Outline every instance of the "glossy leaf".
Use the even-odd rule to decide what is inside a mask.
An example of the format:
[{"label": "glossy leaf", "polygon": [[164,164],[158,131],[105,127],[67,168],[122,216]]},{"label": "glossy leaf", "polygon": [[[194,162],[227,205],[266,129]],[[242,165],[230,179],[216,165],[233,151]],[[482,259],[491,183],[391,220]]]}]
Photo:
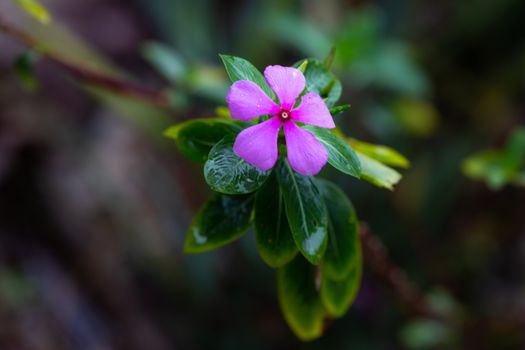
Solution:
[{"label": "glossy leaf", "polygon": [[360,286],[362,271],[362,259],[360,255],[355,267],[350,272],[342,281],[331,280],[328,276],[323,275],[321,283],[320,295],[323,305],[331,316],[336,317],[341,317],[346,313],[354,301]]},{"label": "glossy leaf", "polygon": [[393,186],[397,184],[402,177],[400,173],[393,169],[359,152],[356,152],[361,164],[361,179],[369,182],[379,187],[386,188],[393,191]]},{"label": "glossy leaf", "polygon": [[227,244],[243,235],[249,226],[250,222],[254,199],[253,195],[233,196],[229,196],[217,194],[205,204],[194,218],[192,223],[187,233],[184,248],[185,253],[198,253],[208,251],[222,246]]},{"label": "glossy leaf", "polygon": [[407,158],[406,158],[394,149],[385,146],[368,143],[360,141],[356,139],[349,139],[350,145],[356,150],[369,157],[387,165],[396,166],[403,168],[408,168],[410,164]]},{"label": "glossy leaf", "polygon": [[[304,72],[306,80],[306,89],[310,92],[317,92],[324,100],[329,108],[334,106],[341,96],[342,88],[340,81],[325,67],[323,63],[315,59],[310,58]],[[301,66],[305,60],[301,60],[293,66],[297,67]]]},{"label": "glossy leaf", "polygon": [[206,181],[212,190],[227,194],[244,194],[253,192],[261,187],[271,173],[271,170],[263,171],[249,164],[235,154],[233,149],[234,137],[227,136],[216,144],[211,150],[204,167],[204,175]]},{"label": "glossy leaf", "polygon": [[281,160],[277,167],[277,171],[278,181],[283,195],[286,214],[294,240],[300,252],[313,264],[318,264],[326,249],[328,218],[326,208],[319,191],[312,177],[306,177],[294,172],[286,160]]},{"label": "glossy leaf", "polygon": [[27,13],[43,24],[47,24],[51,21],[51,17],[47,9],[37,0],[14,0],[15,3]]},{"label": "glossy leaf", "polygon": [[221,54],[220,57],[224,65],[228,75],[231,81],[234,82],[240,80],[249,80],[255,83],[271,98],[275,99],[274,92],[270,88],[267,83],[262,73],[252,64],[248,61],[242,58],[234,56],[226,55]]},{"label": "glossy leaf", "polygon": [[254,222],[256,243],[257,249],[263,261],[271,267],[280,267],[291,261],[296,255],[298,251],[294,241],[292,235],[287,219],[285,211],[283,195],[279,186],[275,173],[273,173],[257,193],[254,211]]},{"label": "glossy leaf", "polygon": [[238,133],[242,128],[238,125],[220,118],[203,118],[201,119],[194,119],[172,126],[165,131],[165,136],[175,139],[177,145],[181,153],[193,161],[204,162],[208,159],[208,155],[213,146],[227,135]]},{"label": "glossy leaf", "polygon": [[310,264],[302,256],[298,256],[288,264],[278,270],[277,275],[277,280],[278,296],[281,308],[285,318],[288,324],[298,338],[305,341],[315,339],[322,335],[325,312],[318,293],[315,286],[315,281],[316,267]]},{"label": "glossy leaf", "polygon": [[317,180],[318,186],[322,193],[328,212],[329,221],[328,232],[329,232],[327,249],[323,261],[323,273],[328,279],[341,281],[345,279],[348,275],[359,263],[361,252],[359,237],[359,226],[356,214],[351,202],[343,191],[333,183],[325,180]]},{"label": "glossy leaf", "polygon": [[302,127],[313,133],[316,137],[325,147],[329,155],[328,163],[340,171],[349,175],[359,178],[361,174],[361,165],[359,159],[348,143],[346,142],[329,129],[307,125]]}]

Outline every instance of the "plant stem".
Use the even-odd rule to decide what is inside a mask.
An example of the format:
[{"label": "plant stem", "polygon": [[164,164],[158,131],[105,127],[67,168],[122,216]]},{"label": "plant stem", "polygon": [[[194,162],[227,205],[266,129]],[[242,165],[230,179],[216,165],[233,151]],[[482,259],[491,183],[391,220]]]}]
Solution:
[{"label": "plant stem", "polygon": [[88,68],[77,62],[74,62],[55,53],[47,50],[42,50],[42,44],[30,34],[17,28],[0,16],[0,30],[18,41],[29,48],[36,50],[44,57],[53,62],[68,72],[75,78],[87,84],[92,85],[119,94],[139,99],[162,108],[169,107],[169,100],[166,91],[143,86],[136,83]]},{"label": "plant stem", "polygon": [[412,313],[422,317],[443,321],[447,321],[447,316],[436,313],[428,304],[418,286],[409,280],[405,272],[390,261],[387,250],[380,240],[373,234],[366,223],[360,223],[360,231],[362,246],[365,262],[370,270],[383,280],[383,281],[394,294],[403,306]]}]

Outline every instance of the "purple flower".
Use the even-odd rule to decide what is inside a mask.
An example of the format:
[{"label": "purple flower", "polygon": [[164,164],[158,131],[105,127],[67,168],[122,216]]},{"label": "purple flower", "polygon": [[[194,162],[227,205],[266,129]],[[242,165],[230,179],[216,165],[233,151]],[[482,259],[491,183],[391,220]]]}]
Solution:
[{"label": "purple flower", "polygon": [[315,137],[312,133],[297,126],[296,122],[313,125],[325,128],[334,128],[335,124],[325,103],[317,93],[310,92],[302,96],[300,106],[293,108],[297,99],[305,87],[305,78],[301,71],[295,68],[279,66],[268,66],[264,72],[265,79],[280,100],[280,106],[266,95],[260,87],[252,81],[246,80],[236,81],[231,87],[226,99],[233,118],[246,122],[263,115],[272,115],[273,117],[259,124],[245,129],[237,137],[233,148],[236,154],[250,164],[266,171],[274,166],[278,158],[278,136],[282,125],[286,141],[288,161],[293,169],[303,175],[308,176],[317,174],[327,162],[328,154],[325,148]]}]

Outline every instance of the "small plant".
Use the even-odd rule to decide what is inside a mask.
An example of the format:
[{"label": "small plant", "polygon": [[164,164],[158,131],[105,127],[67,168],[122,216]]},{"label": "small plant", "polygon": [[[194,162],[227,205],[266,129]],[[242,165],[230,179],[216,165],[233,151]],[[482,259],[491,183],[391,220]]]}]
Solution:
[{"label": "small plant", "polygon": [[359,288],[362,271],[362,259],[358,219],[352,203],[342,190],[332,182],[314,176],[328,163],[341,172],[391,190],[402,176],[388,165],[407,167],[409,161],[392,149],[347,138],[336,127],[332,117],[349,108],[349,105],[335,106],[341,94],[341,82],[329,71],[330,57],[323,62],[313,59],[306,59],[296,63],[293,67],[267,66],[263,76],[250,62],[238,57],[220,55],[232,84],[227,97],[229,116],[190,120],[171,127],[166,131],[166,135],[174,139],[180,151],[191,160],[204,163],[204,178],[211,189],[217,192],[197,213],[187,233],[184,249],[186,253],[201,253],[223,246],[241,237],[250,227],[254,228],[257,249],[262,260],[269,266],[277,270],[277,285],[279,302],[285,318],[294,333],[302,340],[315,339],[322,334],[325,319],[342,317],[351,305]]}]

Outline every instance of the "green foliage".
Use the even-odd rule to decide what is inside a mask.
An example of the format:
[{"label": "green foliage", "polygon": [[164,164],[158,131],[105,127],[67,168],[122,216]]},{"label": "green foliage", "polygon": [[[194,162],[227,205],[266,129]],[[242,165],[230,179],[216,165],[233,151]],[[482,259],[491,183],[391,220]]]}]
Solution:
[{"label": "green foliage", "polygon": [[36,0],[13,0],[15,4],[16,4],[21,8],[27,13],[40,22],[44,24],[48,24],[51,20],[51,17],[47,9]]},{"label": "green foliage", "polygon": [[210,151],[208,159],[205,164],[204,169],[204,173],[205,179],[212,190],[226,194],[244,194],[253,192],[262,186],[268,177],[271,171],[263,171],[249,164],[235,154],[233,150],[234,138],[230,136],[227,136],[214,145]]},{"label": "green foliage", "polygon": [[354,301],[357,295],[361,281],[362,267],[361,257],[359,254],[359,259],[356,264],[356,265],[344,279],[340,280],[334,280],[325,275],[322,276],[320,294],[322,302],[329,314],[333,317],[340,317],[344,316]]},{"label": "green foliage", "polygon": [[331,107],[329,111],[332,116],[335,116],[351,108],[351,105],[349,104],[343,104],[345,105],[337,106],[332,108]]},{"label": "green foliage", "polygon": [[511,135],[504,149],[500,150],[486,150],[472,155],[465,160],[462,167],[464,174],[471,178],[477,180],[485,181],[490,188],[494,190],[499,190],[511,182],[519,186],[523,175],[520,170],[525,162],[525,128],[518,128]]},{"label": "green foliage", "polygon": [[258,85],[269,96],[275,100],[275,95],[268,85],[262,73],[256,68],[248,61],[244,59],[238,57],[227,55],[220,54],[220,57],[224,65],[228,75],[231,81],[234,82],[240,80],[248,80],[252,81]]},{"label": "green foliage", "polygon": [[329,237],[327,250],[323,261],[321,287],[320,293],[323,304],[330,315],[334,317],[340,317],[345,314],[355,298],[360,284],[362,269],[362,256],[359,237],[359,225],[355,211],[351,203],[343,191],[331,182],[322,180],[318,181],[329,215]]},{"label": "green foliage", "polygon": [[361,166],[361,179],[369,182],[379,187],[385,188],[393,191],[393,186],[398,183],[401,178],[401,174],[395,170],[368,156],[359,152],[356,152],[360,162]]},{"label": "green foliage", "polygon": [[296,335],[302,340],[306,341],[314,339],[322,335],[323,330],[323,323],[325,316],[325,311],[315,285],[317,267],[310,264],[301,256],[297,256],[292,262],[281,268],[277,272],[277,286],[280,305],[287,322]]},{"label": "green foliage", "polygon": [[[204,174],[207,184],[217,193],[196,215],[186,237],[185,251],[190,253],[203,252],[222,246],[240,237],[249,227],[253,216],[256,246],[259,255],[268,266],[277,269],[277,283],[280,305],[286,320],[294,333],[302,340],[313,340],[322,334],[325,317],[342,317],[354,301],[360,284],[362,272],[362,256],[357,215],[349,199],[342,190],[331,182],[297,174],[282,154],[274,169],[263,172],[247,163],[233,152],[234,137],[247,124],[231,121],[229,111],[224,108],[218,108],[219,118],[197,119],[178,124],[165,132],[166,136],[173,138],[181,152],[189,158],[201,162],[205,161]],[[340,131],[306,125],[301,127],[313,133],[328,151],[330,164],[341,172],[370,182],[378,186],[391,189],[402,176],[388,165],[408,167],[409,161],[393,149],[346,138]],[[341,94],[341,84],[328,69],[335,55],[333,50],[324,63],[310,59],[299,62],[295,65],[304,72],[307,83],[306,91],[318,92],[330,107],[333,115],[349,109],[350,105],[333,106]],[[220,55],[231,80],[247,79],[255,82],[272,96],[262,74],[250,62],[237,57]],[[174,58],[162,48],[154,46],[149,48],[159,60],[156,64],[174,79],[179,79],[178,72],[170,72],[162,58],[168,62]]]},{"label": "green foliage", "polygon": [[250,225],[252,211],[254,200],[254,195],[232,196],[217,194],[204,205],[195,217],[187,233],[184,248],[185,253],[199,253],[218,248],[227,244],[243,235]]},{"label": "green foliage", "polygon": [[345,279],[352,270],[355,270],[360,261],[360,255],[359,226],[356,213],[351,203],[343,191],[334,184],[325,180],[318,180],[317,183],[320,189],[329,214],[329,224],[328,228],[329,236],[329,241],[323,263],[323,275],[331,279],[340,281]]},{"label": "green foliage", "polygon": [[208,155],[213,146],[227,135],[238,133],[242,129],[239,125],[221,118],[204,118],[200,119],[194,119],[178,124],[167,129],[164,135],[175,140],[180,152],[190,159],[199,162],[204,162],[208,159]]},{"label": "green foliage", "polygon": [[391,148],[385,146],[368,143],[351,138],[349,142],[355,150],[363,154],[384,164],[404,168],[408,168],[410,164],[409,160],[401,154],[395,150]]},{"label": "green foliage", "polygon": [[275,172],[272,172],[270,177],[257,193],[254,211],[254,220],[255,234],[257,249],[263,261],[267,263],[270,267],[280,267],[286,264],[297,255],[298,250],[292,236],[286,215],[283,194],[279,186]]},{"label": "green foliage", "polygon": [[305,258],[313,264],[317,265],[322,257],[326,248],[328,219],[326,207],[321,197],[320,192],[315,183],[313,178],[300,175],[294,171],[286,160],[282,160],[277,167],[277,172],[279,184],[283,195],[286,213],[292,234],[298,248]]},{"label": "green foliage", "polygon": [[303,127],[305,129],[313,133],[316,137],[325,147],[329,155],[328,161],[333,167],[346,174],[359,178],[361,174],[361,165],[359,159],[348,143],[343,140],[330,130],[325,128],[307,125]]}]

